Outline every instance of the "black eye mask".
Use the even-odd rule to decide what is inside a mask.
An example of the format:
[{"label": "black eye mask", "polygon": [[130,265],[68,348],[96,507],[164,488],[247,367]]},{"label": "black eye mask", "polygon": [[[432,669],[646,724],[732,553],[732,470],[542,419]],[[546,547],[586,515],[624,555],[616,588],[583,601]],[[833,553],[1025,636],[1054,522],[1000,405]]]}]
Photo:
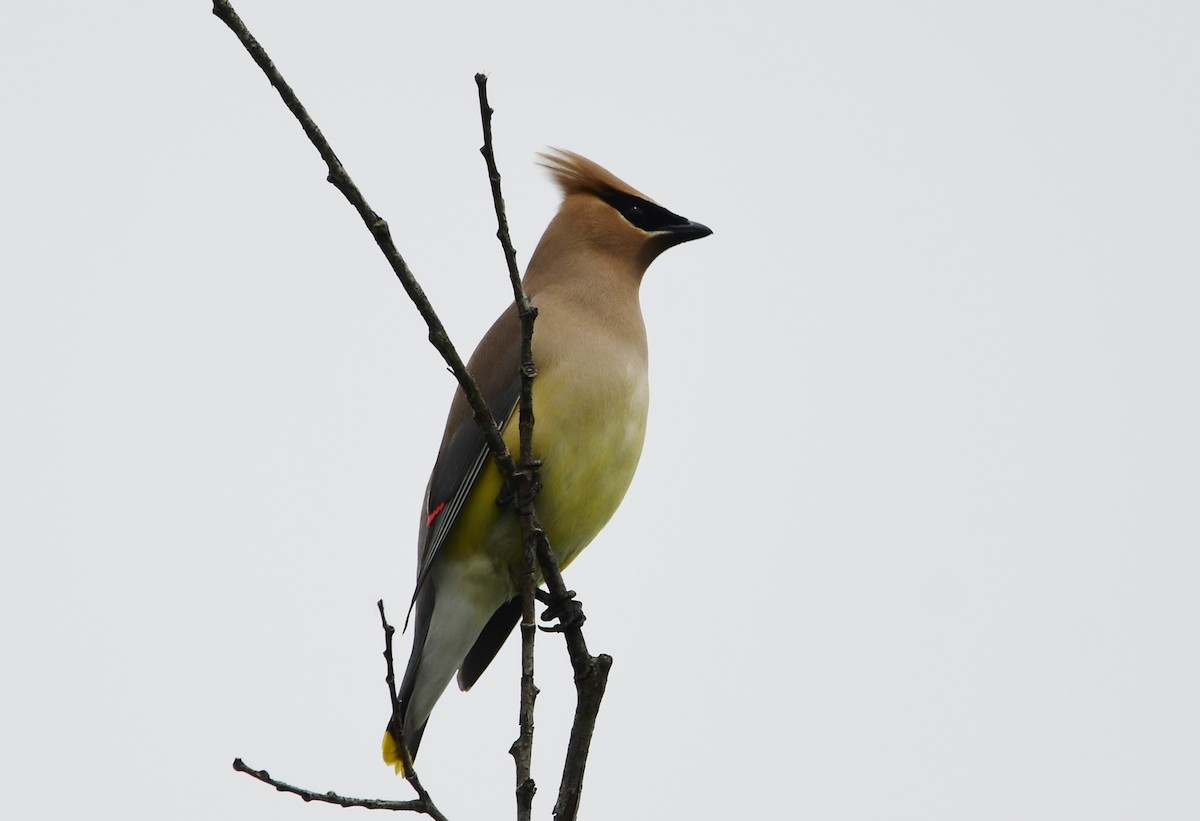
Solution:
[{"label": "black eye mask", "polygon": [[602,199],[616,210],[631,224],[646,232],[656,232],[687,225],[688,220],[658,205],[632,195],[614,191],[604,195]]}]

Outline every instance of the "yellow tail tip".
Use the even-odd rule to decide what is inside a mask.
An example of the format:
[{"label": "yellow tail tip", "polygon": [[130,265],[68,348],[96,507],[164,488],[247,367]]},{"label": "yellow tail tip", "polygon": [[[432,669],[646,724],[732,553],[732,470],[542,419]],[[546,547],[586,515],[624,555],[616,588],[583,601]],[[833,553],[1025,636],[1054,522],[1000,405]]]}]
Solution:
[{"label": "yellow tail tip", "polygon": [[395,739],[390,731],[385,731],[382,743],[382,754],[385,764],[389,765],[394,767],[396,773],[407,779],[408,777],[408,767],[405,762],[405,757],[402,753]]}]

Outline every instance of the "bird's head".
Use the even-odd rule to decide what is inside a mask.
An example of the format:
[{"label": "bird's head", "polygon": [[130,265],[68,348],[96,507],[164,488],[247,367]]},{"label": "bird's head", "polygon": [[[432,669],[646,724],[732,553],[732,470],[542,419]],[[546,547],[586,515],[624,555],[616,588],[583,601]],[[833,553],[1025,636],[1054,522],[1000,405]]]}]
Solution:
[{"label": "bird's head", "polygon": [[562,206],[546,232],[543,242],[554,246],[557,254],[573,250],[608,255],[626,261],[636,269],[639,278],[652,260],[668,248],[713,233],[708,227],[669,211],[591,160],[569,151],[552,149],[541,155],[542,165],[548,169],[564,195]]}]

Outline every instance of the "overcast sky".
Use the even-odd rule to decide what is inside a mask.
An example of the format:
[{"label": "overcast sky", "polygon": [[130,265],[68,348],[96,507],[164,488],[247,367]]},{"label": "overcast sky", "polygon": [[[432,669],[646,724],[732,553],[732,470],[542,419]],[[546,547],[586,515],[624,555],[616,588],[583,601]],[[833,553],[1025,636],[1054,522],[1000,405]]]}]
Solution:
[{"label": "overcast sky", "polygon": [[[567,576],[587,607],[589,645],[616,658],[588,769],[583,818],[1000,820],[1197,819],[1200,808],[1200,6],[1188,2],[630,4],[239,1],[236,7],[297,91],[396,240],[465,354],[509,300],[482,159],[473,73],[489,72],[499,162],[522,265],[559,202],[534,156],[548,144],[581,152],[715,235],[669,252],[652,266],[642,290],[651,348],[652,411],[642,467],[619,514]],[[345,810],[302,803],[230,770],[233,757],[315,790],[404,799],[409,789],[378,758],[387,709],[375,600],[385,598],[398,621],[411,592],[418,507],[454,387],[405,294],[291,116],[233,36],[202,2],[0,3],[0,147],[0,494],[1,816],[14,819],[338,819]],[[418,761],[424,782],[452,819],[510,819],[518,678],[515,642],[469,695],[448,692],[433,715]],[[574,697],[560,640],[539,639],[538,814],[549,818]]]}]

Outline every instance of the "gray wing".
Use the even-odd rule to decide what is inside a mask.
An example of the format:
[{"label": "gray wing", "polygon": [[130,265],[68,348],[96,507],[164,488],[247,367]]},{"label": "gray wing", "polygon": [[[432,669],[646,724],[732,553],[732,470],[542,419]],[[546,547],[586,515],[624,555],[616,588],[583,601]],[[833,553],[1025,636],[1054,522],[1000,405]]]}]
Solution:
[{"label": "gray wing", "polygon": [[[413,595],[414,604],[490,453],[485,439],[462,392],[458,390],[454,396],[441,448],[427,487],[423,506],[419,538],[420,549],[417,580]],[[468,365],[493,416],[503,430],[517,405],[520,392],[520,328],[514,306],[500,316],[479,344]]]}]

